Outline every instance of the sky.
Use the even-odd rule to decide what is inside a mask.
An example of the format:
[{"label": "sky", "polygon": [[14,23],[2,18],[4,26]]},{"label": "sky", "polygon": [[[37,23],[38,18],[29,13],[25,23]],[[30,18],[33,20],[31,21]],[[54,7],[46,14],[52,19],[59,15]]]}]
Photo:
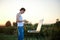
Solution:
[{"label": "sky", "polygon": [[5,25],[6,21],[8,21],[8,20],[12,22],[10,23],[16,22],[16,15],[19,11],[20,8],[23,7],[27,10],[26,11],[22,16],[23,16],[23,19],[25,19],[32,23],[32,24],[37,23],[40,21],[38,20],[44,19],[44,24],[46,24],[55,23],[57,18],[60,19],[60,0],[0,0],[0,25]]}]

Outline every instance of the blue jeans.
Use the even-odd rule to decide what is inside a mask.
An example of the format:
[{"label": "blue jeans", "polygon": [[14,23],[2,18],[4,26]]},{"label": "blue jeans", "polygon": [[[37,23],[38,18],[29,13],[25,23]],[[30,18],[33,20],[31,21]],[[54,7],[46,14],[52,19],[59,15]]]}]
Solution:
[{"label": "blue jeans", "polygon": [[18,40],[24,40],[24,28],[25,27],[22,26],[18,27]]}]

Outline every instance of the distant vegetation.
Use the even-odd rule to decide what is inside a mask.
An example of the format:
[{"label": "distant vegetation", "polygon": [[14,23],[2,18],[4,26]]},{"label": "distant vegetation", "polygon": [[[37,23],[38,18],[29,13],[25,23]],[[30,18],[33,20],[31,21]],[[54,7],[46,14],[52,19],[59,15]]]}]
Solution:
[{"label": "distant vegetation", "polygon": [[[56,40],[60,39],[60,21],[57,19],[56,23],[47,25],[46,23],[46,25],[42,25],[42,27],[40,33],[42,36],[46,37],[50,37],[51,40]],[[7,35],[11,35],[16,34],[17,36],[17,23],[15,22],[13,22],[13,26],[11,26],[11,22],[9,21],[7,21],[5,27],[0,27],[0,33],[7,34]],[[27,23],[24,24],[25,34],[27,33],[27,30],[32,30],[36,29],[36,28],[38,24],[39,23],[37,23],[33,25],[32,24],[32,23],[25,22]]]}]

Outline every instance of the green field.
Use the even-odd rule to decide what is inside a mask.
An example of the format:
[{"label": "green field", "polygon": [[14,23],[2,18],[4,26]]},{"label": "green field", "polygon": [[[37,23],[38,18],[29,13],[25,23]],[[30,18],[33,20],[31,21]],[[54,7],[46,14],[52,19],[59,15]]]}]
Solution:
[{"label": "green field", "polygon": [[[0,34],[0,40],[18,40],[18,39],[17,35],[8,35]],[[38,39],[34,37],[25,37],[24,40],[46,40],[42,37],[39,37]]]},{"label": "green field", "polygon": [[[32,35],[32,34],[29,34],[27,33],[27,30],[35,30],[37,26],[37,24],[33,25],[32,24],[25,24],[25,27],[24,27],[24,33],[25,33],[24,40],[60,40],[60,24],[58,26],[57,23],[56,24],[42,25],[42,27],[41,27],[41,31],[39,32],[39,34],[36,33],[36,35],[34,34]],[[0,28],[0,40],[18,40],[18,37],[17,34],[18,34],[17,26],[8,26],[8,27],[7,26],[5,27]],[[28,36],[29,35],[29,36]]]},{"label": "green field", "polygon": [[5,35],[1,34],[0,36],[0,40],[17,40],[17,36],[15,35]]}]

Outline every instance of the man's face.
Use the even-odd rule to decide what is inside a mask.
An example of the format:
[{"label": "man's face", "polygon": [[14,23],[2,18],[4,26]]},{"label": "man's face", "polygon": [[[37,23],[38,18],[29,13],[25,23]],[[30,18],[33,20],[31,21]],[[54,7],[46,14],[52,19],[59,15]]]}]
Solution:
[{"label": "man's face", "polygon": [[23,10],[22,10],[20,11],[22,15],[25,11]]}]

